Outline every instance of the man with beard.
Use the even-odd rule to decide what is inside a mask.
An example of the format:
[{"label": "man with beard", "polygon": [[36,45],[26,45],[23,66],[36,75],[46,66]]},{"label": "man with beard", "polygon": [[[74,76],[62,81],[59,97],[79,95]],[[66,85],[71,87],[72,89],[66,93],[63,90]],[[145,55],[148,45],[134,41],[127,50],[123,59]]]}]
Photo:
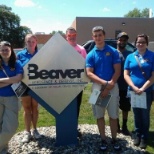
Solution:
[{"label": "man with beard", "polygon": [[[125,135],[130,135],[130,132],[128,131],[127,124],[128,114],[128,110],[129,112],[131,107],[130,104],[130,100],[127,96],[127,88],[128,86],[125,80],[124,79],[124,74],[123,76],[124,68],[124,63],[127,56],[131,53],[133,52],[126,50],[126,48],[127,42],[129,38],[127,34],[128,33],[122,32],[118,34],[117,39],[117,50],[118,50],[121,61],[121,74],[118,80],[119,92],[120,99],[119,103],[120,105],[119,107],[122,111],[122,133]],[[118,133],[120,133],[120,129],[119,118],[118,121]]]}]

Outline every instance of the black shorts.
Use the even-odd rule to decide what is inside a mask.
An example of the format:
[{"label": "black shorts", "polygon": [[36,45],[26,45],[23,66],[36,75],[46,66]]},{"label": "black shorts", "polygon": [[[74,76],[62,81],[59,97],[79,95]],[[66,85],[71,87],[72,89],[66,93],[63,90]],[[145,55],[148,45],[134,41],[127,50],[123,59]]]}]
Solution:
[{"label": "black shorts", "polygon": [[118,107],[123,111],[130,111],[131,110],[130,99],[131,98],[127,98],[127,91],[125,90],[119,90],[120,101],[119,102],[120,106]]},{"label": "black shorts", "polygon": [[28,91],[31,90],[27,87],[26,91],[20,96],[22,97],[30,95],[28,93]]}]

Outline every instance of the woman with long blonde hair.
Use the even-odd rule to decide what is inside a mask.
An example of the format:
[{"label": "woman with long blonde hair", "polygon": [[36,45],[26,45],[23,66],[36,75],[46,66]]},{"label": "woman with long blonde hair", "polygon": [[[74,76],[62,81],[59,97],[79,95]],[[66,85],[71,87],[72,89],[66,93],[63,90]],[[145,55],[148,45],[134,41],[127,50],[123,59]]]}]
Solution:
[{"label": "woman with long blonde hair", "polygon": [[[41,136],[37,130],[38,112],[38,104],[34,98],[33,98],[28,94],[29,88],[28,88],[26,92],[22,95],[21,99],[23,108],[24,108],[24,113],[25,131],[25,135],[23,139],[22,140],[23,143],[25,143],[29,142],[32,137],[32,135],[35,139],[39,139]],[[38,52],[37,45],[37,39],[35,35],[31,34],[27,34],[25,38],[25,42],[26,48],[17,54],[17,58],[21,61],[23,68],[24,66],[24,65],[28,63],[31,58]],[[33,130],[31,133],[31,123],[33,126]]]}]

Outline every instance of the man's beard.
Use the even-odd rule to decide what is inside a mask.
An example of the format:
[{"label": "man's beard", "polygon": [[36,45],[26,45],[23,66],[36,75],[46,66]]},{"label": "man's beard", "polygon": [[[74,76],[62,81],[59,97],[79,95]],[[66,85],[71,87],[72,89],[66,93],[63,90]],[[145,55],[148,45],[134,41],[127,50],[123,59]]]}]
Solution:
[{"label": "man's beard", "polygon": [[118,45],[119,49],[125,49],[126,45]]}]

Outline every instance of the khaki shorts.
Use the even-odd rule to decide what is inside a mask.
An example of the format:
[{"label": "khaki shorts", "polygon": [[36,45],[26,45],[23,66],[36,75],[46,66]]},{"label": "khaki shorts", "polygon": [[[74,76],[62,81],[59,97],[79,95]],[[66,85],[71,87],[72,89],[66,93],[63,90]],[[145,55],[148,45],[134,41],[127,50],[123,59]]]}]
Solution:
[{"label": "khaki shorts", "polygon": [[[111,96],[112,96],[110,101],[107,107],[108,108],[103,108],[97,105],[92,105],[93,113],[95,118],[98,119],[104,117],[106,109],[110,118],[111,117],[113,119],[117,119],[119,115],[119,89],[117,84],[116,83],[114,87],[110,92]],[[93,85],[92,89],[98,87],[95,85]],[[99,87],[98,89],[100,89]]]}]

